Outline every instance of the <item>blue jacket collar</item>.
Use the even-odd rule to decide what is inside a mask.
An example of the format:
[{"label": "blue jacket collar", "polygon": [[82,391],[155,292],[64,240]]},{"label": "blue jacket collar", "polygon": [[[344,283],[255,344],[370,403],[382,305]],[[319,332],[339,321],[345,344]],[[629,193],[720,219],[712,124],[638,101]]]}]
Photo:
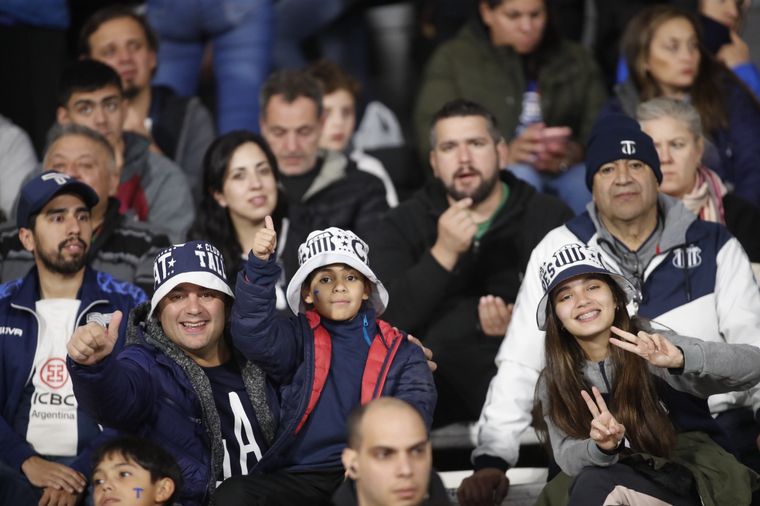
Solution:
[{"label": "blue jacket collar", "polygon": [[[38,271],[35,265],[24,278],[16,294],[11,297],[11,304],[14,306],[20,306],[28,309],[34,311],[36,301],[41,298]],[[77,299],[81,301],[80,308],[87,307],[96,302],[108,302],[100,291],[97,279],[97,272],[88,266],[85,266],[85,271],[83,281],[77,294]]]}]

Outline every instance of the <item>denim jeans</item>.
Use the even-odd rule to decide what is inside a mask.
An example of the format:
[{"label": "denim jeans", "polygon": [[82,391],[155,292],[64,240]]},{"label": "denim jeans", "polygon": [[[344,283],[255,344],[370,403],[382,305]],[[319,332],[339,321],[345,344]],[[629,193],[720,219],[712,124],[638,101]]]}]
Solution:
[{"label": "denim jeans", "polygon": [[368,51],[369,42],[368,31],[363,12],[359,10],[350,13],[349,9],[358,0],[278,0],[275,4],[276,27],[273,60],[275,68],[298,68],[307,65],[308,61],[302,50],[303,41],[315,37],[318,55],[336,63],[351,75],[362,82],[366,91],[373,84],[369,78]]},{"label": "denim jeans", "polygon": [[558,197],[572,209],[576,215],[581,214],[585,209],[587,204],[591,199],[591,194],[585,184],[585,165],[581,163],[569,167],[566,171],[556,174],[541,172],[526,164],[512,164],[507,167],[516,177],[530,184],[538,191],[549,193]]},{"label": "denim jeans", "polygon": [[217,94],[217,130],[221,134],[238,129],[259,130],[258,92],[269,71],[271,61],[273,32],[273,11],[272,0],[147,0],[147,19],[159,37],[158,66],[153,84],[168,85],[181,95],[187,96],[196,94],[199,74],[206,41],[211,42],[213,51],[213,64]]}]

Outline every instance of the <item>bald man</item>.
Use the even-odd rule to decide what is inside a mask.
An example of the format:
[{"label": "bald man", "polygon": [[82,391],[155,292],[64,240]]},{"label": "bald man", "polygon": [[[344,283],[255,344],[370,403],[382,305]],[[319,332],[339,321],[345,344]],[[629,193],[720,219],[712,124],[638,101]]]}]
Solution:
[{"label": "bald man", "polygon": [[384,397],[373,401],[355,410],[348,419],[348,445],[343,451],[342,460],[348,478],[333,496],[333,505],[338,506],[417,506],[450,505],[447,496],[439,477],[432,470],[432,450],[425,424],[420,414],[410,404],[396,398]]}]

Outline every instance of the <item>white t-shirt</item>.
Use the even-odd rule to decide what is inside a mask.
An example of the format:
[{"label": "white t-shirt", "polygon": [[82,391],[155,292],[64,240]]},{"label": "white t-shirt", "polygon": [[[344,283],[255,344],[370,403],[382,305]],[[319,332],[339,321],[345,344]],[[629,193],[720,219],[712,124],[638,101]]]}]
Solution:
[{"label": "white t-shirt", "polygon": [[38,342],[33,364],[31,382],[34,388],[31,401],[26,439],[39,454],[54,456],[76,456],[78,444],[77,404],[73,391],[73,386],[66,367],[66,344],[73,333],[80,304],[80,300],[70,299],[46,299],[37,301],[35,309],[39,319]]}]

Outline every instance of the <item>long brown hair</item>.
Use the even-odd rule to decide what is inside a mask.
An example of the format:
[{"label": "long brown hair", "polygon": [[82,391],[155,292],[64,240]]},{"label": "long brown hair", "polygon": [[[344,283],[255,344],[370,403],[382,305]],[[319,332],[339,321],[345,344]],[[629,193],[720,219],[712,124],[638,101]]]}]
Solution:
[{"label": "long brown hair", "polygon": [[713,135],[715,131],[728,126],[725,99],[728,94],[723,91],[724,84],[728,81],[746,91],[746,89],[723,64],[718,62],[706,49],[702,41],[701,27],[693,13],[668,5],[658,5],[644,9],[630,21],[622,38],[622,51],[627,63],[630,77],[637,89],[641,102],[663,95],[661,88],[646,68],[654,35],[663,24],[673,19],[680,18],[690,23],[697,37],[700,59],[698,70],[693,83],[689,90],[691,102],[699,112],[707,135]]},{"label": "long brown hair", "polygon": [[[658,396],[653,378],[648,369],[647,363],[643,358],[614,346],[610,346],[610,355],[614,372],[608,404],[611,414],[626,427],[626,437],[634,450],[668,458],[675,445],[675,430]],[[548,395],[548,406],[544,407],[553,423],[571,437],[579,439],[588,438],[592,416],[580,394],[581,390],[591,391],[590,385],[584,380],[583,371],[587,359],[577,340],[560,324],[555,312],[551,296],[547,308],[547,324],[545,346],[546,366],[542,374]],[[607,284],[611,290],[616,306],[613,325],[630,332],[637,331],[627,312],[625,305],[626,297],[621,288],[606,275],[591,275]]]}]

